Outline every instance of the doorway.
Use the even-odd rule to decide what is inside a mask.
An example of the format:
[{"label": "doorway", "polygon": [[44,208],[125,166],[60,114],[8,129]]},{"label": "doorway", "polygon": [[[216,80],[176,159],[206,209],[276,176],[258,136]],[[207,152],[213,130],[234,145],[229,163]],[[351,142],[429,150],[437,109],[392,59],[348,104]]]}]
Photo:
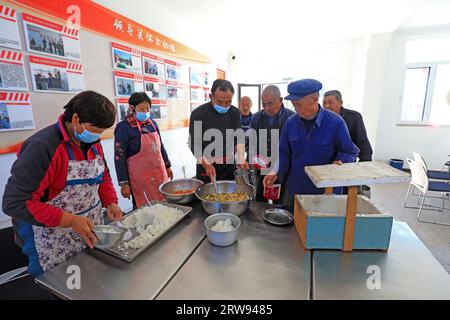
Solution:
[{"label": "doorway", "polygon": [[[251,111],[253,114],[262,109],[261,102],[261,93],[267,86],[272,85],[276,85],[280,89],[281,97],[283,98],[288,95],[287,87],[290,82],[273,82],[275,83],[252,84],[238,84],[238,100],[237,107],[242,96],[249,96],[252,101],[252,109]],[[283,99],[283,103],[286,108],[295,111],[294,107],[291,101]]]},{"label": "doorway", "polygon": [[259,84],[238,84],[238,95],[237,106],[239,106],[239,102],[241,99],[241,97],[247,96],[251,98],[252,103],[252,107],[251,112],[254,114],[260,110],[261,108],[261,85]]}]

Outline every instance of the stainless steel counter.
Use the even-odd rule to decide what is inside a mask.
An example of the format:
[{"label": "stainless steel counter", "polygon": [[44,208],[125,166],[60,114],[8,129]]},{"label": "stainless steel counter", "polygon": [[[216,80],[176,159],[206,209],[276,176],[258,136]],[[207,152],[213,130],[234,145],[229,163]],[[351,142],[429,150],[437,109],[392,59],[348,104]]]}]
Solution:
[{"label": "stainless steel counter", "polygon": [[[134,261],[131,264],[96,250],[85,250],[67,261],[48,271],[36,279],[39,284],[63,299],[153,299],[176,272],[205,237],[203,222],[207,215],[203,213],[199,203],[192,212],[176,227]],[[69,290],[66,284],[70,274],[66,273],[67,268],[72,265],[79,266],[81,273],[81,290]]]},{"label": "stainless steel counter", "polygon": [[[335,251],[313,251],[313,281],[314,285],[313,292],[314,299],[446,299],[450,299],[450,276],[410,228],[406,223],[394,222],[389,252],[365,252],[357,251],[346,253]],[[380,282],[376,282],[379,274]]]},{"label": "stainless steel counter", "polygon": [[218,247],[213,245],[206,239],[190,258],[162,292],[158,295],[157,299],[309,299],[310,285],[311,281],[310,276],[310,252],[303,249],[298,235],[293,224],[281,227],[268,224],[263,220],[262,215],[269,205],[255,202],[251,204],[250,210],[240,217],[242,222],[238,241],[233,245],[226,247]]},{"label": "stainless steel counter", "polygon": [[[294,226],[279,227],[268,224],[262,218],[262,213],[270,206],[260,203],[252,203],[249,211],[241,216],[242,223],[238,242],[228,247],[216,247],[206,239],[203,221],[207,216],[202,210],[199,204],[195,204],[193,212],[168,234],[131,263],[120,260],[97,250],[86,250],[64,263],[48,271],[36,280],[39,284],[64,299],[254,299],[310,299],[310,285],[313,284],[312,298],[317,299],[450,299],[450,276],[408,226],[404,223],[394,222],[390,248],[388,252],[360,251],[345,253],[338,251],[316,251],[312,254],[303,248]],[[81,271],[81,290],[70,290],[65,283],[71,275],[66,272],[70,265],[77,265]],[[378,266],[380,271],[381,288],[377,290],[376,274]],[[375,288],[371,290],[367,285],[368,280]],[[313,260],[313,275],[309,274]]]}]

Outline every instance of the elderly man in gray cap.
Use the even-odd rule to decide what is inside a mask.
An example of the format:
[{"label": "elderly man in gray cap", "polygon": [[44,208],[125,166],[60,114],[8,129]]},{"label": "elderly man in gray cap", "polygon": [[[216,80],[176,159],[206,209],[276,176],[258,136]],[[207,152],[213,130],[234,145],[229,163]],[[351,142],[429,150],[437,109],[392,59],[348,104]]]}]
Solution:
[{"label": "elderly man in gray cap", "polygon": [[[319,194],[324,193],[324,188],[316,188],[305,172],[304,167],[313,165],[340,164],[347,162],[354,162],[359,154],[359,150],[351,139],[346,124],[340,116],[320,106],[319,102],[319,95],[322,85],[319,81],[312,79],[304,79],[292,82],[288,86],[288,96],[284,99],[291,100],[295,108],[297,116],[290,117],[286,123],[280,139],[279,152],[279,162],[277,170],[266,176],[264,180],[264,187],[270,187],[278,179],[282,181],[287,176],[289,196],[293,196],[297,194]],[[342,188],[335,188],[334,193],[342,193]]]}]

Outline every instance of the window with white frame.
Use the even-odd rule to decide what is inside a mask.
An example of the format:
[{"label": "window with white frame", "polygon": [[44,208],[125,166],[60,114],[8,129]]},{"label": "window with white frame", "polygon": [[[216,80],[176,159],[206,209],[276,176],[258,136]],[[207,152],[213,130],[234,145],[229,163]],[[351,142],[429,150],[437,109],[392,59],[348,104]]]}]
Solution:
[{"label": "window with white frame", "polygon": [[442,125],[450,125],[450,35],[438,37],[411,39],[407,41],[405,55],[405,73],[402,100],[402,110],[400,120],[403,123],[433,124]]}]

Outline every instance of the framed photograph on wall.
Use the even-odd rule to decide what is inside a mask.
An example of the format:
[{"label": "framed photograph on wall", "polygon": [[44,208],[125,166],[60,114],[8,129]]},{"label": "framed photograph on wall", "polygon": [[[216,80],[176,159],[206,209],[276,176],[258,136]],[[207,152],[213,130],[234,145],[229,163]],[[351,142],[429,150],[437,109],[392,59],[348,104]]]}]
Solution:
[{"label": "framed photograph on wall", "polygon": [[113,42],[111,43],[112,50],[112,56],[113,68],[123,70],[129,71],[137,73],[142,73],[142,52],[139,50]]},{"label": "framed photograph on wall", "polygon": [[0,91],[0,132],[23,130],[30,130],[35,128],[35,125],[32,110],[30,96],[29,92],[6,92]]},{"label": "framed photograph on wall", "polygon": [[20,52],[4,49],[0,49],[0,90],[9,90],[28,91],[28,85],[25,73],[24,58],[22,53]]},{"label": "framed photograph on wall", "polygon": [[34,91],[41,92],[66,93],[68,92],[73,93],[77,93],[85,90],[85,85],[83,73],[83,65],[79,63],[53,59],[37,56],[30,55],[29,60],[30,68]]},{"label": "framed photograph on wall", "polygon": [[144,77],[141,75],[118,71],[114,71],[114,78],[116,94],[118,96],[123,96],[127,97],[131,96],[135,92],[140,92],[144,91],[144,86],[143,81]]},{"label": "framed photograph on wall", "polygon": [[17,18],[17,14],[16,10],[4,5],[0,5],[0,46],[7,47],[13,49],[20,50],[22,49]]},{"label": "framed photograph on wall", "polygon": [[184,91],[182,87],[180,86],[168,85],[167,88],[167,99],[170,100],[183,100],[184,98]]},{"label": "framed photograph on wall", "polygon": [[164,79],[165,77],[165,72],[164,59],[160,57],[144,52],[142,53],[143,67],[143,73],[148,76],[155,77],[160,79]]},{"label": "framed photograph on wall", "polygon": [[167,80],[179,82],[181,79],[181,66],[179,63],[169,60],[166,59],[165,61],[166,77]]},{"label": "framed photograph on wall", "polygon": [[165,83],[161,83],[159,79],[155,78],[148,77],[144,77],[144,89],[147,94],[152,99],[166,100],[167,98],[167,86]]},{"label": "framed photograph on wall", "polygon": [[196,68],[192,67],[190,67],[190,84],[195,86],[208,87],[211,85],[210,76],[208,72],[200,70]]},{"label": "framed photograph on wall", "polygon": [[117,110],[118,122],[125,120],[128,114],[129,110],[130,106],[129,108],[128,98],[117,98],[116,100]]},{"label": "framed photograph on wall", "polygon": [[79,30],[78,30],[37,17],[24,13],[22,13],[27,50],[31,52],[79,61],[81,61],[81,54],[79,34]]},{"label": "framed photograph on wall", "polygon": [[154,120],[160,120],[161,118],[161,105],[153,104],[152,105],[150,111],[150,117]]}]

